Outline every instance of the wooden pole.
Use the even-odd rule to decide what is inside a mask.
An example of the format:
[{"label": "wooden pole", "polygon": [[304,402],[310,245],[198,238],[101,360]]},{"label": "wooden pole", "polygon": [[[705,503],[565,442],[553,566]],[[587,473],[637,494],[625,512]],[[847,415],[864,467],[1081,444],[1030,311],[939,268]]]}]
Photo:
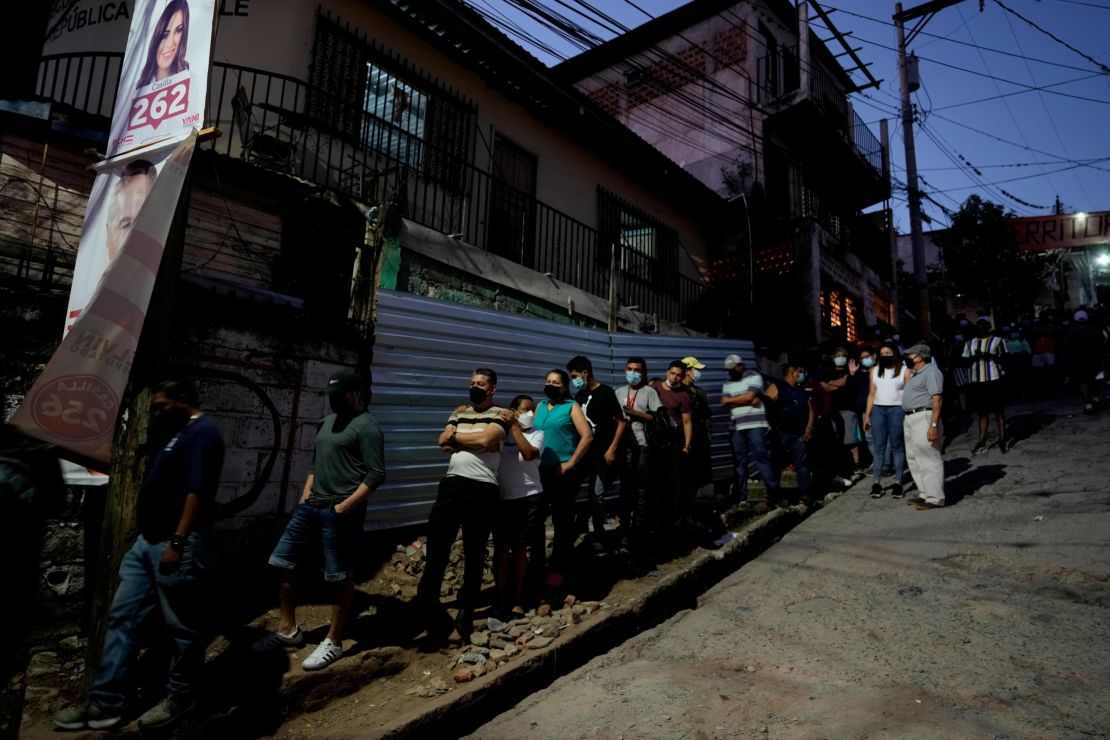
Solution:
[{"label": "wooden pole", "polygon": [[150,424],[150,385],[165,378],[170,368],[169,358],[172,352],[169,327],[173,319],[176,289],[181,266],[190,196],[189,178],[182,188],[139,341],[126,395],[130,399],[117,430],[96,561],[86,565],[91,596],[85,677],[86,693],[98,673],[111,603],[118,584],[117,575],[120,563],[137,535],[137,500],[149,457],[144,449]]}]

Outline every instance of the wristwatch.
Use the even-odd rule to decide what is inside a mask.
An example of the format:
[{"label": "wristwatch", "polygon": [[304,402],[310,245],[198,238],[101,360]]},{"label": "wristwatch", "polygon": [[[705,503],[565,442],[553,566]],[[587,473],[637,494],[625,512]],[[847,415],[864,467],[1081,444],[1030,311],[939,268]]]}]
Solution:
[{"label": "wristwatch", "polygon": [[185,548],[187,540],[187,535],[175,534],[170,538],[170,548],[179,554],[182,554]]},{"label": "wristwatch", "polygon": [[933,428],[938,428],[938,422],[931,422],[930,425]]}]

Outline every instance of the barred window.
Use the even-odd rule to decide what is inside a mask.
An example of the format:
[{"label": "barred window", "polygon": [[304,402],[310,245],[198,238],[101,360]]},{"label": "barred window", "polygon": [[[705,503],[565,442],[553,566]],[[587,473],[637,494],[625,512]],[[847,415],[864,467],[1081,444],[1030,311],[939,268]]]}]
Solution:
[{"label": "barred window", "polygon": [[600,267],[608,267],[612,248],[616,245],[619,250],[617,257],[617,267],[624,275],[653,284],[663,290],[672,292],[677,289],[678,277],[678,236],[677,231],[603,188],[598,189],[599,228],[601,243],[597,258]]},{"label": "barred window", "polygon": [[362,113],[356,102],[363,99],[366,82],[367,53],[365,43],[351,32],[343,29],[336,21],[318,15],[306,106],[308,117],[336,134],[351,139],[357,139],[362,129]]}]

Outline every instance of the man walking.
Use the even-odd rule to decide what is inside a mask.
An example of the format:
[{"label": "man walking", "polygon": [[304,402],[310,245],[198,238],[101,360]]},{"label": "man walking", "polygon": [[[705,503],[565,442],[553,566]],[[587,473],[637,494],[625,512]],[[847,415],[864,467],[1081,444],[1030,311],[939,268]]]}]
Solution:
[{"label": "man walking", "polygon": [[970,360],[970,379],[969,394],[972,407],[978,415],[978,440],[971,454],[979,454],[987,450],[990,415],[995,415],[998,437],[999,452],[1007,453],[1004,406],[1005,400],[1003,357],[1007,353],[1005,340],[992,333],[990,319],[981,316],[976,323],[976,337],[966,340],[962,354],[964,359]]},{"label": "man walking", "polygon": [[579,355],[571,359],[567,365],[575,400],[582,408],[593,430],[594,440],[588,451],[585,465],[590,514],[593,524],[594,550],[599,553],[604,551],[604,525],[607,518],[605,511],[604,497],[614,474],[621,439],[625,429],[626,421],[613,389],[597,380],[594,375],[591,361],[587,357]]},{"label": "man walking", "polygon": [[342,631],[353,602],[355,549],[364,523],[368,498],[385,480],[383,435],[377,422],[365,409],[362,378],[352,370],[342,369],[333,374],[328,382],[327,397],[333,413],[324,418],[316,437],[313,465],[307,476],[301,498],[269,560],[270,565],[283,571],[284,577],[279,593],[281,615],[277,630],[255,643],[254,649],[260,652],[279,647],[295,647],[304,643],[305,635],[296,620],[295,582],[296,569],[312,563],[312,549],[323,547],[324,580],[338,588],[327,636],[302,664],[305,671],[321,670],[343,656]]},{"label": "man walking", "polygon": [[1061,355],[1067,374],[1076,385],[1084,403],[1084,413],[1090,415],[1101,408],[1102,404],[1096,384],[1096,376],[1103,369],[1106,357],[1106,340],[1102,329],[1089,319],[1087,311],[1080,309],[1075,312],[1072,324],[1066,328],[1063,334]]},{"label": "man walking", "polygon": [[130,671],[139,651],[139,629],[157,609],[162,619],[163,639],[171,645],[165,697],[138,719],[142,730],[169,726],[195,707],[195,698],[205,654],[204,598],[209,561],[208,536],[213,523],[215,502],[225,450],[218,427],[200,410],[194,385],[189,381],[165,381],[154,388],[151,405],[156,420],[174,428],[177,432],[151,462],[138,496],[137,519],[140,534],[121,562],[119,573],[121,581],[111,605],[99,671],[84,706],[66,709],[54,716],[54,726],[64,730],[104,730],[119,727],[131,698],[126,691]]},{"label": "man walking", "polygon": [[418,588],[417,599],[429,624],[428,637],[432,643],[443,639],[450,631],[450,621],[440,602],[440,589],[455,538],[462,528],[464,555],[464,580],[458,599],[459,609],[454,625],[462,640],[468,640],[472,630],[473,615],[481,588],[487,545],[499,496],[498,475],[500,464],[500,447],[510,428],[502,409],[493,404],[498,376],[491,368],[477,368],[470,377],[469,404],[464,410],[452,414],[437,441],[441,449],[451,455],[446,474],[439,484],[437,496],[429,517],[426,564]]},{"label": "man walking", "polygon": [[729,375],[729,381],[723,385],[721,403],[730,413],[731,439],[735,465],[735,478],[732,497],[735,504],[747,501],[748,483],[748,459],[750,455],[766,489],[766,501],[775,502],[780,498],[778,474],[771,462],[769,438],[769,427],[761,396],[764,390],[763,378],[759,373],[747,370],[740,355],[733,354],[725,357],[724,366]]},{"label": "man walking", "polygon": [[941,509],[945,505],[941,415],[942,411],[943,375],[935,363],[930,362],[933,353],[926,344],[916,344],[905,351],[906,363],[911,372],[903,390],[902,405],[904,412],[903,429],[907,463],[919,494],[908,502],[919,510]]}]

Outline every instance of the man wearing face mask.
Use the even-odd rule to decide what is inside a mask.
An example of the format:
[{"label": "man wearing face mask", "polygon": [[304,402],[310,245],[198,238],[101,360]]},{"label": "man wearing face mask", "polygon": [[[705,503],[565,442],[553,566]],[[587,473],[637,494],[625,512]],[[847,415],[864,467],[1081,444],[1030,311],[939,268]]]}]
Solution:
[{"label": "man wearing face mask", "polygon": [[936,364],[931,362],[932,351],[926,344],[917,344],[906,350],[905,361],[911,375],[905,382],[902,398],[902,407],[904,411],[903,432],[907,463],[919,495],[908,502],[920,510],[942,508],[945,504],[941,419],[943,395],[943,376]]},{"label": "man wearing face mask", "polygon": [[[808,506],[812,503],[811,482],[808,447],[813,436],[817,415],[812,397],[805,387],[807,374],[803,366],[795,361],[784,366],[784,377],[782,381],[775,381],[766,388],[764,396],[773,403],[775,430],[778,434],[784,461],[795,466],[798,494],[802,503]],[[789,505],[789,501],[781,493],[779,499],[770,503],[783,508]]]},{"label": "man wearing face mask", "polygon": [[584,462],[590,514],[593,523],[595,552],[604,552],[604,525],[607,518],[605,511],[604,498],[615,472],[620,442],[626,423],[621,407],[612,388],[595,378],[591,361],[587,357],[579,355],[571,359],[566,366],[571,379],[571,395],[582,408],[592,429],[594,437]]},{"label": "man wearing face mask", "polygon": [[[860,462],[859,444],[861,440],[859,417],[857,385],[856,377],[859,365],[855,360],[850,358],[847,349],[837,346],[832,356],[833,368],[820,379],[821,388],[830,395],[836,422],[833,427],[837,437],[834,441],[847,450],[851,458],[853,472],[859,472]],[[828,459],[822,468],[831,469],[834,482],[843,489],[853,484],[848,477],[843,454],[822,449]],[[825,444],[825,438],[821,437],[821,443]],[[860,377],[866,381],[866,374]]]},{"label": "man wearing face mask", "polygon": [[376,420],[366,411],[361,377],[352,370],[342,368],[329,378],[326,394],[332,413],[325,417],[316,435],[313,463],[307,475],[299,502],[268,562],[283,573],[283,580],[279,590],[280,618],[277,629],[254,644],[254,651],[259,652],[302,645],[306,635],[296,621],[295,579],[297,568],[312,564],[312,549],[323,547],[324,580],[338,589],[327,636],[302,664],[305,671],[319,670],[343,657],[342,631],[353,600],[355,548],[365,520],[367,500],[385,480],[384,455],[384,437]]},{"label": "man wearing face mask", "polygon": [[129,676],[138,653],[141,628],[157,609],[163,629],[162,640],[171,643],[166,692],[162,700],[139,718],[140,729],[165,728],[193,709],[206,651],[204,599],[209,558],[208,538],[215,516],[215,502],[225,450],[218,426],[201,411],[192,381],[166,381],[155,387],[150,403],[155,416],[177,432],[151,462],[140,490],[137,505],[139,535],[119,566],[120,583],[111,607],[99,671],[84,705],[59,712],[54,718],[55,727],[65,730],[108,730],[123,724],[122,712],[134,697],[128,696]]},{"label": "man wearing face mask", "polygon": [[[622,526],[626,531],[635,566],[641,570],[654,568],[648,543],[652,520],[658,513],[652,496],[655,486],[651,479],[653,468],[648,436],[650,427],[655,424],[656,414],[662,405],[657,391],[645,383],[647,371],[646,362],[643,357],[628,357],[625,370],[626,385],[615,390],[616,398],[628,421],[622,440],[620,493]],[[650,430],[656,433],[669,433],[669,430]]]},{"label": "man wearing face mask", "polygon": [[473,615],[481,588],[487,545],[499,496],[498,475],[501,460],[500,447],[510,430],[509,414],[494,404],[498,375],[490,368],[477,368],[470,378],[469,399],[471,403],[463,411],[452,414],[437,441],[441,449],[451,455],[446,474],[439,484],[436,500],[429,516],[426,565],[418,587],[417,599],[429,622],[428,638],[433,644],[448,635],[450,622],[440,602],[440,591],[453,543],[461,527],[464,547],[464,581],[458,599],[460,606],[453,626],[463,640],[468,640],[472,630]]},{"label": "man wearing face mask", "polygon": [[691,448],[693,435],[692,408],[691,396],[684,384],[688,368],[680,359],[670,362],[665,380],[652,382],[651,386],[658,394],[671,425],[670,432],[673,441],[667,453],[668,457],[664,469],[668,478],[667,493],[659,507],[672,517],[690,514],[683,493],[683,477]]},{"label": "man wearing face mask", "polygon": [[779,476],[772,463],[770,451],[769,428],[761,397],[765,387],[761,374],[746,369],[744,361],[739,355],[733,354],[725,358],[724,365],[730,380],[723,385],[721,404],[730,412],[731,439],[735,465],[735,477],[732,502],[741,503],[747,501],[748,487],[748,459],[750,455],[766,489],[766,501],[773,502],[779,501]]}]

